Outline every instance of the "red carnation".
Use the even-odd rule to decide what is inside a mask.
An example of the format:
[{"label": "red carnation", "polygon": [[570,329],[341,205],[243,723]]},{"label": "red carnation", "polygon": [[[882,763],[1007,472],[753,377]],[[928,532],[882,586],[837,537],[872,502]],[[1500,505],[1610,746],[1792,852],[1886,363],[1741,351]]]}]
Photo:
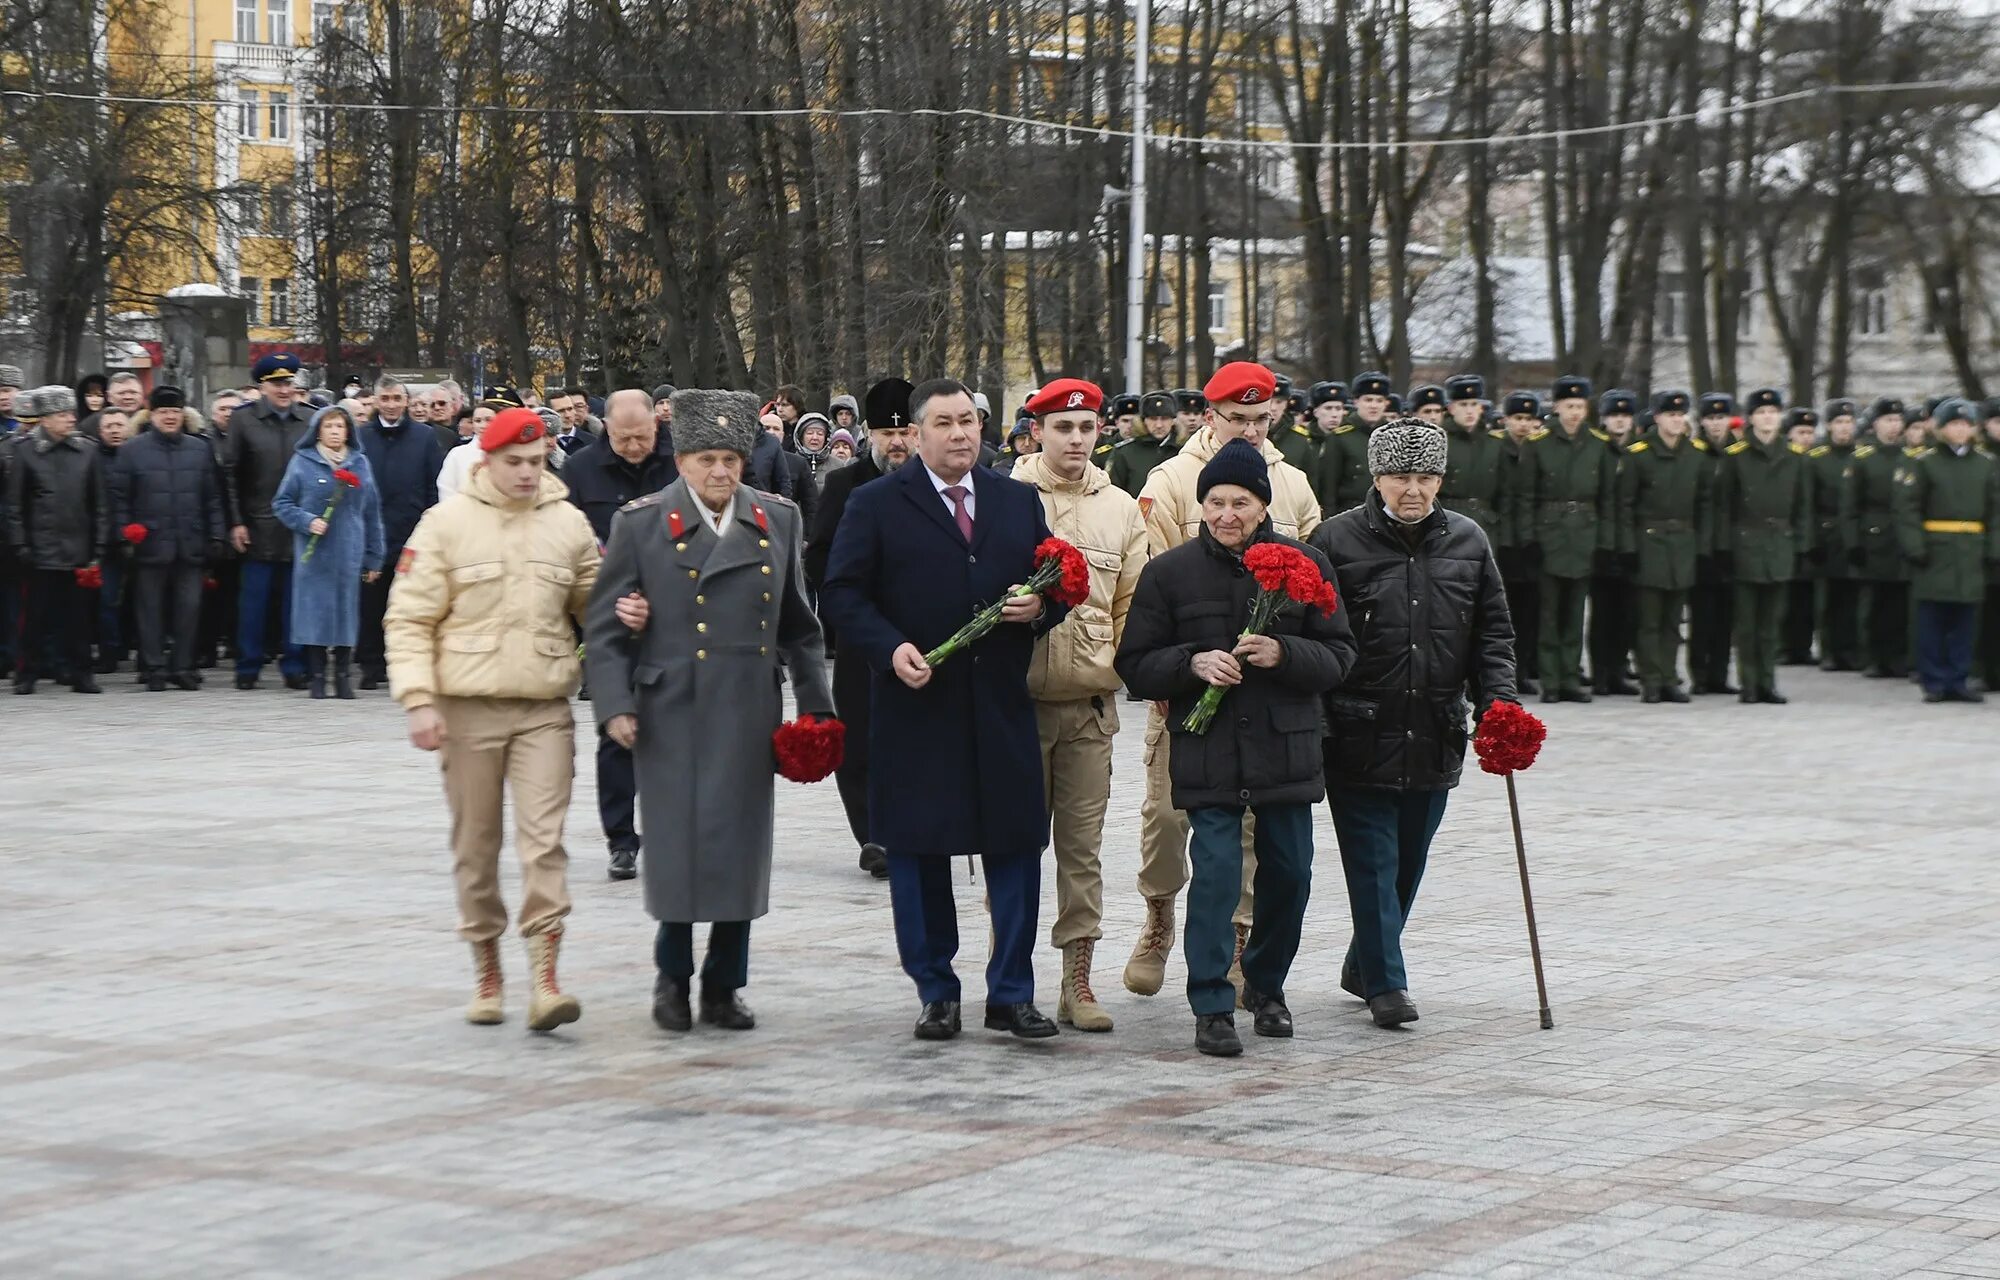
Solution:
[{"label": "red carnation", "polygon": [[[1089,562],[1073,545],[1052,535],[1035,548],[1033,570],[1027,581],[1012,592],[1012,598],[1039,594],[1073,609],[1088,599],[1090,587]],[[969,646],[990,632],[998,623],[1006,601],[1004,597],[983,609],[943,643],[925,655],[926,664],[935,666]]]},{"label": "red carnation", "polygon": [[844,725],[839,719],[820,719],[809,714],[802,714],[794,720],[781,725],[772,733],[777,773],[789,780],[804,783],[818,782],[832,774],[842,762],[844,751]]},{"label": "red carnation", "polygon": [[1068,607],[1077,607],[1088,599],[1090,584],[1089,563],[1079,550],[1063,539],[1050,537],[1037,546],[1034,558],[1039,572],[1052,561],[1059,566],[1059,578],[1046,587],[1045,594]]},{"label": "red carnation", "polygon": [[[1258,583],[1259,591],[1251,600],[1250,616],[1239,638],[1266,634],[1287,603],[1297,603],[1330,616],[1338,607],[1338,596],[1316,561],[1297,548],[1280,543],[1266,542],[1253,545],[1243,555],[1243,563]],[[1196,734],[1205,733],[1223,700],[1226,687],[1211,684],[1181,724],[1184,731]]]},{"label": "red carnation", "polygon": [[211,577],[205,577],[203,581],[203,589],[207,592],[213,592],[218,590],[220,585],[218,579]]},{"label": "red carnation", "polygon": [[1545,723],[1515,702],[1496,701],[1489,707],[1480,720],[1472,745],[1484,771],[1498,775],[1506,775],[1527,769],[1534,763],[1547,735]]},{"label": "red carnation", "polygon": [[146,539],[149,533],[145,525],[136,522],[125,525],[121,531],[123,537],[126,542],[135,546],[142,544]]},{"label": "red carnation", "polygon": [[93,564],[75,570],[75,580],[78,586],[87,590],[100,590],[103,584],[102,571],[98,565]]},{"label": "red carnation", "polygon": [[352,488],[359,488],[361,483],[358,475],[350,470],[342,468],[334,471],[333,476],[336,481],[342,485]]}]

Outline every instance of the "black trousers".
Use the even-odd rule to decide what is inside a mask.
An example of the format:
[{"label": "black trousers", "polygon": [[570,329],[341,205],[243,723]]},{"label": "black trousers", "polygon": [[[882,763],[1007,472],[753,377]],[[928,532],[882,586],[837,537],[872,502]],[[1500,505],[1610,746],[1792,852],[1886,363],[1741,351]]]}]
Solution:
[{"label": "black trousers", "polygon": [[1811,579],[1793,579],[1785,585],[1785,610],[1781,636],[1781,662],[1787,665],[1803,665],[1812,663],[1815,620],[1815,581]]},{"label": "black trousers", "polygon": [[638,851],[642,845],[635,827],[636,779],[632,752],[614,741],[599,727],[596,757],[596,777],[601,824],[610,851]]},{"label": "black trousers", "polygon": [[1540,599],[1541,585],[1539,575],[1518,569],[1503,570],[1503,582],[1515,630],[1515,649],[1518,677],[1539,681],[1539,655],[1541,612]]},{"label": "black trousers", "polygon": [[196,644],[203,600],[204,567],[200,564],[142,564],[133,569],[133,586],[141,671],[150,674],[192,674],[196,665]]},{"label": "black trousers", "polygon": [[45,653],[53,657],[58,674],[74,678],[89,676],[94,666],[91,653],[91,594],[77,583],[74,570],[36,570],[28,572],[23,612],[18,668],[22,674],[33,676],[35,666]]},{"label": "black trousers", "polygon": [[833,662],[832,687],[836,713],[845,725],[843,760],[836,772],[836,783],[851,832],[858,846],[869,841],[869,820],[867,790],[870,713],[870,672],[859,654],[850,649],[839,652]]},{"label": "black trousers", "polygon": [[[711,923],[701,974],[704,991],[734,991],[747,985],[749,921],[722,922]],[[696,973],[693,957],[693,924],[661,922],[656,935],[655,950],[656,967],[665,976],[686,981]]]},{"label": "black trousers", "polygon": [[1817,591],[1818,615],[1817,625],[1821,660],[1841,670],[1852,670],[1861,666],[1860,619],[1860,583],[1852,578],[1826,578],[1819,582]]},{"label": "black trousers", "polygon": [[1637,634],[1637,592],[1632,580],[1616,577],[1594,577],[1590,584],[1589,663],[1592,682],[1600,688],[1625,677],[1630,665]]},{"label": "black trousers", "polygon": [[[395,574],[390,571],[384,573],[373,583],[364,582],[361,588],[359,630],[355,661],[365,676],[371,675],[378,679],[386,678],[386,660],[383,622]],[[398,562],[402,549],[398,547],[389,549],[384,564],[392,567]]]},{"label": "black trousers", "polygon": [[1689,627],[1688,658],[1691,680],[1696,690],[1719,691],[1727,685],[1733,632],[1734,600],[1732,583],[1724,582],[1706,582],[1695,585],[1689,592]]},{"label": "black trousers", "polygon": [[1911,665],[1911,618],[1910,585],[1907,581],[1872,581],[1864,584],[1862,600],[1863,640],[1867,662],[1871,666],[1885,669],[1897,676],[1907,675]]}]

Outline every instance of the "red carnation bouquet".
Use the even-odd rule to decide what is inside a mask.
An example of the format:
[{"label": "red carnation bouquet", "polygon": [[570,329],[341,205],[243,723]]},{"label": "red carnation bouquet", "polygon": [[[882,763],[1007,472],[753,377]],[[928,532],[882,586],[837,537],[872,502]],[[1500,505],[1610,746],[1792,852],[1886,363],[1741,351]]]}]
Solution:
[{"label": "red carnation bouquet", "polygon": [[823,780],[838,768],[844,756],[844,723],[837,719],[821,719],[809,714],[803,714],[781,725],[772,733],[777,772],[790,781],[812,783]]},{"label": "red carnation bouquet", "polygon": [[1008,596],[984,608],[947,640],[925,655],[926,665],[935,666],[981,639],[998,624],[1006,599],[1040,594],[1069,607],[1080,605],[1088,598],[1090,585],[1089,565],[1083,555],[1071,544],[1060,538],[1050,537],[1038,545],[1034,554],[1035,567],[1028,580]]},{"label": "red carnation bouquet", "polygon": [[[1296,548],[1279,543],[1267,542],[1253,545],[1244,554],[1244,564],[1258,583],[1258,592],[1252,601],[1250,617],[1239,638],[1262,635],[1286,606],[1295,603],[1330,615],[1338,608],[1338,592],[1311,558]],[[1182,723],[1182,730],[1198,735],[1207,732],[1227,691],[1226,686],[1210,685]]]},{"label": "red carnation bouquet", "polygon": [[1547,735],[1545,723],[1516,703],[1497,701],[1492,703],[1481,718],[1473,741],[1474,750],[1484,771],[1497,775],[1508,775],[1528,769],[1535,761]]},{"label": "red carnation bouquet", "polygon": [[103,584],[102,570],[96,563],[74,570],[76,584],[81,588],[88,590],[97,590],[102,588]]},{"label": "red carnation bouquet", "polygon": [[125,542],[135,547],[143,543],[149,534],[145,525],[135,522],[123,526],[121,534]]},{"label": "red carnation bouquet", "polygon": [[[344,468],[334,469],[333,477],[336,482],[328,503],[319,519],[330,521],[341,498],[347,490],[359,488],[361,482],[355,472]],[[320,538],[321,534],[312,534],[301,558],[301,564],[310,562]]]}]

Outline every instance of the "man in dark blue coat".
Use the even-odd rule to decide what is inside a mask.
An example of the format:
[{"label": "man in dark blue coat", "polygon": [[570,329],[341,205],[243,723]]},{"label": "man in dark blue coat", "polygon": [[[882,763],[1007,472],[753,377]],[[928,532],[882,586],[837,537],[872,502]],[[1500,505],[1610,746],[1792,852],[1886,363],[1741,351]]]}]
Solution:
[{"label": "man in dark blue coat", "polygon": [[987,975],[986,1027],[1027,1038],[1055,1036],[1058,1028],[1033,1006],[1033,960],[1039,903],[1040,860],[1049,838],[1037,723],[1026,680],[1036,636],[1060,622],[1067,609],[1033,595],[1010,599],[999,627],[934,669],[923,655],[1032,574],[1035,548],[1050,535],[1036,491],[979,466],[980,423],[970,390],[952,379],[934,379],[912,390],[909,415],[918,427],[917,461],[854,491],[838,527],[822,590],[822,607],[871,672],[869,818],[872,841],[886,849],[899,955],[924,1004],[914,1034],[929,1041],[953,1038],[960,1029],[960,984],[950,965],[959,945],[949,858],[981,855],[990,899],[994,944]]},{"label": "man in dark blue coat", "polygon": [[[424,512],[438,502],[437,478],[445,457],[435,432],[406,416],[407,391],[403,383],[385,376],[376,382],[377,416],[358,430],[359,444],[370,464],[380,495],[387,564],[396,564],[404,546]],[[362,589],[361,629],[355,657],[363,672],[362,688],[375,689],[387,682],[383,624],[394,575],[387,574]]]}]

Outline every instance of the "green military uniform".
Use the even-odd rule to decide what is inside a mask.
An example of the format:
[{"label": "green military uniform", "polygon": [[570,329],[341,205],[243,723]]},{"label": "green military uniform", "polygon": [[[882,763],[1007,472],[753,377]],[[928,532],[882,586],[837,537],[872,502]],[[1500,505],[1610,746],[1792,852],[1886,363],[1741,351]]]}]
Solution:
[{"label": "green military uniform", "polygon": [[1804,454],[1793,450],[1781,435],[1766,443],[1751,437],[1729,445],[1718,494],[1718,538],[1734,577],[1736,658],[1743,702],[1782,702],[1774,686],[1789,582],[1795,578],[1800,551],[1810,543],[1810,486]]},{"label": "green military uniform", "polygon": [[1546,700],[1589,701],[1580,680],[1586,592],[1598,553],[1614,548],[1615,472],[1612,457],[1593,433],[1583,426],[1570,435],[1558,425],[1532,433],[1522,448],[1511,496],[1514,537],[1538,553],[1541,597],[1539,672]]},{"label": "green military uniform", "polygon": [[[1349,413],[1342,423],[1326,433],[1309,477],[1325,518],[1360,505],[1372,485],[1367,459],[1368,442],[1373,430],[1384,418],[1373,425],[1363,420],[1357,409]],[[1350,392],[1356,401],[1365,396],[1391,396],[1391,383],[1385,374],[1370,370],[1353,379]]]},{"label": "green military uniform", "polygon": [[1294,421],[1271,435],[1271,442],[1282,454],[1285,461],[1310,476],[1320,450],[1324,435],[1309,418],[1303,422]]},{"label": "green military uniform", "polygon": [[[1688,601],[1688,662],[1692,694],[1724,694],[1735,692],[1728,682],[1733,625],[1733,584],[1726,571],[1727,557],[1715,554],[1715,547],[1706,547],[1697,562],[1696,579]],[[1721,437],[1703,435],[1712,489],[1719,491],[1719,478],[1728,445],[1733,442],[1726,430]],[[1697,402],[1699,417],[1735,414],[1734,398],[1723,392],[1702,393]]]},{"label": "green military uniform", "polygon": [[1645,701],[1688,701],[1677,677],[1680,623],[1700,558],[1713,542],[1713,476],[1707,443],[1690,435],[1671,447],[1656,436],[1635,442],[1627,448],[1618,483],[1618,551],[1634,582],[1637,596],[1635,647],[1641,689]]},{"label": "green military uniform", "polygon": [[[1847,470],[1843,496],[1843,523],[1848,532],[1847,559],[1860,584],[1860,628],[1866,675],[1872,678],[1901,678],[1909,672],[1909,574],[1897,543],[1894,524],[1894,503],[1901,471],[1907,460],[1899,443],[1884,443],[1878,434],[1872,441],[1857,446]],[[1876,419],[1886,416],[1902,417],[1902,402],[1885,398],[1872,404],[1869,416],[1871,430]]]},{"label": "green military uniform", "polygon": [[1512,450],[1505,430],[1477,427],[1467,430],[1448,420],[1444,427],[1448,445],[1448,463],[1438,501],[1447,510],[1466,515],[1481,526],[1495,550],[1512,544],[1511,528],[1506,517],[1506,482],[1511,469]]},{"label": "green military uniform", "polygon": [[1107,471],[1113,483],[1135,498],[1143,489],[1146,479],[1155,467],[1178,453],[1179,448],[1170,435],[1159,440],[1149,435],[1138,436],[1113,449]]},{"label": "green military uniform", "polygon": [[[1629,666],[1636,644],[1637,616],[1636,586],[1618,555],[1608,553],[1598,558],[1591,575],[1588,652],[1593,691],[1599,695],[1636,693],[1628,680]],[[1638,406],[1635,393],[1615,389],[1604,393],[1599,402],[1600,420],[1611,415],[1634,415]],[[1614,470],[1614,488],[1625,463],[1625,445],[1607,430],[1592,427],[1591,433],[1605,446]]]},{"label": "green military uniform", "polygon": [[[1922,451],[1901,473],[1895,506],[1897,538],[1905,560],[1913,566],[1912,596],[1916,607],[1916,660],[1927,700],[1979,700],[1969,689],[1978,610],[1989,583],[2000,577],[2000,466],[1968,444],[1961,453],[1940,443]],[[1977,411],[1963,402],[1951,402],[1938,410],[1940,427]]]},{"label": "green military uniform", "polygon": [[[1847,555],[1853,529],[1844,514],[1849,470],[1854,462],[1855,443],[1835,444],[1830,440],[1807,451],[1808,468],[1811,473],[1814,534],[1809,560],[1816,586],[1815,609],[1821,668],[1830,671],[1853,671],[1860,667],[1858,624],[1859,577]],[[1853,408],[1836,404],[1828,409],[1843,408],[1849,417]]]},{"label": "green military uniform", "polygon": [[1114,454],[1119,446],[1118,442],[1100,432],[1099,442],[1093,449],[1090,462],[1102,469],[1108,469]]}]

